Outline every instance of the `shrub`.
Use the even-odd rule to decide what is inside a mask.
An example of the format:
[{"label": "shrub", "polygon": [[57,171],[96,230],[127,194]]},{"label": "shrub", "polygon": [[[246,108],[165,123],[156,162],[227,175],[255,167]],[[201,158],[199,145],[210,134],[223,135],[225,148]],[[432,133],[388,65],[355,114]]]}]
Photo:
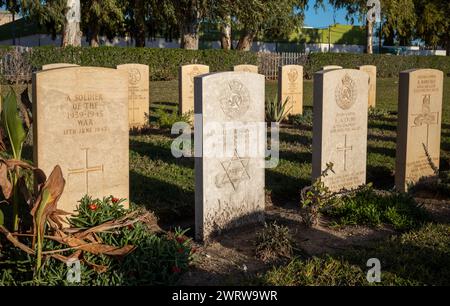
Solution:
[{"label": "shrub", "polygon": [[192,112],[183,114],[184,115],[180,115],[176,112],[170,112],[164,109],[160,108],[158,108],[155,112],[156,121],[156,125],[157,125],[161,128],[168,128],[170,129],[173,125],[174,123],[178,122],[182,122],[191,123],[191,118]]},{"label": "shrub", "polygon": [[[66,264],[51,257],[47,257],[42,268],[37,275],[32,276],[36,258],[13,247],[0,236],[0,242],[3,246],[0,250],[0,285],[139,285],[174,284],[183,272],[187,270],[190,262],[193,258],[193,250],[190,239],[185,236],[185,231],[176,228],[175,232],[163,233],[155,233],[149,231],[146,223],[142,220],[126,226],[95,233],[97,237],[103,244],[121,248],[130,244],[136,248],[124,256],[112,256],[84,251],[80,259],[81,277],[81,283],[69,283],[66,278],[69,269]],[[108,221],[121,219],[132,211],[123,208],[122,201],[111,196],[103,199],[92,199],[86,196],[80,202],[75,215],[69,221],[72,226],[84,228],[91,228]],[[51,239],[45,239],[43,247],[44,251],[53,251],[66,247]],[[66,257],[77,252],[76,250],[69,250],[60,253]]]},{"label": "shrub", "polygon": [[276,222],[269,224],[265,223],[265,227],[261,232],[257,233],[256,240],[256,254],[261,260],[266,261],[270,261],[278,259],[280,257],[291,258],[293,254],[293,246],[294,242],[288,227],[282,225],[278,225]]},{"label": "shrub", "polygon": [[400,72],[404,70],[416,68],[431,68],[443,71],[445,75],[450,74],[450,58],[447,56],[397,56],[386,54],[373,54],[375,55],[365,54],[335,53],[313,53],[309,55],[309,59],[305,67],[306,78],[311,79],[313,76],[314,72],[321,70],[323,66],[331,64],[341,66],[345,68],[356,68],[362,65],[373,65],[377,66],[377,76],[381,78],[398,77]]},{"label": "shrub", "polygon": [[304,114],[291,115],[287,116],[290,123],[294,125],[303,127],[312,128],[313,122],[313,113],[311,109],[305,109],[303,113]]},{"label": "shrub", "polygon": [[257,64],[257,54],[252,52],[243,52],[232,50],[217,50],[213,49],[205,50],[193,50],[158,48],[138,48],[104,47],[95,48],[83,47],[69,47],[63,48],[46,46],[33,48],[31,60],[32,66],[39,70],[45,64],[57,62],[64,62],[78,64],[84,66],[98,66],[115,68],[118,64],[135,63],[150,65],[150,78],[152,81],[177,79],[178,73],[178,69],[180,65],[196,63],[203,64],[210,66],[210,71],[231,71],[234,65],[243,64]]}]

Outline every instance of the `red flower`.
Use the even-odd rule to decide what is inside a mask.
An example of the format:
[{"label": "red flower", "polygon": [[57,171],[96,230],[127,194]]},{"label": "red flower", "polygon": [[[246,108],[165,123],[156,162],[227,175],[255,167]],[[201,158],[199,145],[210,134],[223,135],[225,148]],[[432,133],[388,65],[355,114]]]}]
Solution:
[{"label": "red flower", "polygon": [[89,209],[93,211],[97,210],[98,207],[97,206],[95,203],[91,203],[89,206]]},{"label": "red flower", "polygon": [[181,237],[178,237],[176,238],[177,242],[182,244],[187,240],[185,238],[180,236]]},{"label": "red flower", "polygon": [[181,269],[179,267],[175,266],[173,266],[172,269],[172,273],[180,273],[181,271]]},{"label": "red flower", "polygon": [[129,228],[127,229],[131,229],[130,230],[134,228],[134,225],[133,224],[129,224],[127,227]]},{"label": "red flower", "polygon": [[112,203],[116,204],[118,201],[119,203],[119,199],[114,197],[111,199]]},{"label": "red flower", "polygon": [[178,251],[179,254],[182,254],[186,251],[182,248],[179,248]]},{"label": "red flower", "polygon": [[191,253],[193,254],[197,252],[197,248],[193,247],[191,249]]}]

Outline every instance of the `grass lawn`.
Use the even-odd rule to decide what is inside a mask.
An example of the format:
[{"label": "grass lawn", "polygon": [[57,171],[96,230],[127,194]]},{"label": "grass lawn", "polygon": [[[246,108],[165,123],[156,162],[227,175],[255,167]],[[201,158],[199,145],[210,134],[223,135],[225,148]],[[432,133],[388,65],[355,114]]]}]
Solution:
[{"label": "grass lawn", "polygon": [[[314,229],[306,229],[299,220],[300,189],[311,184],[312,134],[312,123],[310,117],[305,116],[301,126],[287,125],[280,130],[280,162],[276,168],[266,170],[266,205],[281,209],[283,218],[275,218],[271,208],[267,210],[267,219],[290,223],[296,246],[293,259],[255,267],[249,266],[249,271],[253,269],[254,274],[248,273],[244,281],[231,280],[236,273],[228,271],[224,273],[231,284],[244,283],[270,285],[366,285],[367,259],[374,257],[382,261],[382,284],[393,285],[450,284],[450,209],[446,208],[448,214],[440,220],[428,217],[414,199],[404,195],[382,198],[372,194],[356,198],[328,214],[334,221]],[[193,236],[194,220],[194,158],[174,158],[171,153],[171,144],[176,135],[170,135],[170,129],[152,127],[141,133],[132,133],[130,137],[130,200],[134,205],[150,209],[159,219],[159,225],[165,229],[179,227],[190,228],[188,235]],[[377,86],[377,113],[369,117],[367,172],[367,182],[372,183],[377,192],[393,190],[394,184],[398,84],[397,79],[379,79]],[[211,284],[210,279],[219,263],[228,260],[235,269],[245,250],[250,250],[247,263],[256,263],[253,243],[257,229],[240,229],[235,235],[226,235],[219,248],[215,245],[203,249],[213,256],[204,257],[195,269],[204,271],[207,275],[199,281],[190,273],[185,284]],[[170,113],[177,111],[178,81],[150,82],[150,122],[158,123],[158,109]],[[440,170],[450,171],[450,78],[445,78],[442,125]],[[339,252],[329,252],[323,247],[320,252],[304,252],[307,248],[314,249],[314,243],[320,247],[327,238],[332,244],[337,241],[343,246]],[[308,80],[304,84],[304,114],[312,112],[312,81]],[[266,98],[271,99],[277,92],[277,82],[266,82]],[[31,160],[32,145],[28,144],[24,149],[25,158]],[[449,194],[439,194],[439,201],[446,200],[443,206],[450,205]],[[372,242],[362,245],[353,243],[360,233],[361,240]],[[354,228],[342,236],[339,227]],[[437,201],[437,193],[429,197]],[[380,230],[389,234],[378,235]]]},{"label": "grass lawn", "polygon": [[[132,136],[130,142],[131,200],[136,204],[143,205],[152,210],[164,220],[172,221],[173,215],[186,218],[194,216],[194,158],[184,158],[176,159],[171,154],[170,147],[173,137],[169,131],[156,133]],[[377,86],[377,109],[386,111],[381,119],[369,120],[367,171],[367,181],[373,183],[376,188],[389,190],[394,187],[396,120],[398,85],[397,79],[379,79]],[[301,188],[310,184],[311,168],[312,132],[311,128],[283,128],[280,132],[280,163],[275,169],[266,169],[266,190],[275,204],[295,203],[299,201],[299,192]],[[166,82],[151,82],[150,87],[151,104],[150,119],[155,121],[154,113],[159,107],[173,111],[177,109],[178,93],[177,81]],[[444,92],[441,155],[440,168],[445,171],[450,169],[450,78],[445,78]],[[304,100],[305,110],[312,110],[312,81],[308,80],[304,84]],[[266,83],[266,97],[271,98],[276,94],[277,88],[276,82],[271,81]]]},{"label": "grass lawn", "polygon": [[[382,284],[388,285],[427,284],[450,284],[450,267],[448,263],[450,252],[449,237],[450,225],[425,222],[423,226],[391,237],[382,239],[364,248],[351,248],[337,254],[323,254],[318,256],[294,258],[290,263],[279,265],[251,279],[250,283],[270,285],[367,285],[366,276],[366,260],[374,256],[383,262],[383,275]],[[190,158],[174,159],[170,152],[172,137],[168,131],[151,134],[131,136],[131,199],[138,205],[142,205],[154,211],[163,223],[172,225],[177,220],[184,220],[184,225],[193,228],[194,204],[194,160]],[[310,124],[301,128],[295,127],[282,128],[280,132],[280,163],[275,169],[266,169],[266,193],[275,206],[298,205],[300,189],[310,184],[312,149],[312,130]],[[394,187],[398,85],[397,79],[378,79],[377,108],[382,116],[369,119],[367,171],[367,181],[372,182],[375,189],[390,190]],[[151,114],[158,108],[175,111],[177,107],[178,94],[176,81],[151,83]],[[450,170],[450,78],[445,78],[443,109],[440,169],[444,171]],[[312,81],[304,81],[304,111],[312,110],[312,102],[313,85]],[[277,82],[266,82],[266,98],[272,98],[277,92]],[[157,119],[151,115],[151,120]]]}]

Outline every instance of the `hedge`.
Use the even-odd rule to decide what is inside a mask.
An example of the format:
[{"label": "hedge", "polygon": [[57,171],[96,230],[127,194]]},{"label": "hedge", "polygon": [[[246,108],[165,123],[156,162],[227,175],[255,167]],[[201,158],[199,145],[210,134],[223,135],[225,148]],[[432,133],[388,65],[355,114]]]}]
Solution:
[{"label": "hedge", "polygon": [[450,75],[450,56],[405,56],[386,54],[377,54],[373,55],[365,54],[335,53],[314,53],[309,55],[307,63],[304,69],[307,78],[311,78],[315,71],[319,70],[326,65],[338,65],[347,68],[356,68],[362,65],[373,65],[377,66],[377,76],[381,78],[398,77],[399,72],[409,69],[418,68],[424,68],[437,69],[443,71],[445,75]]},{"label": "hedge", "polygon": [[[230,51],[217,49],[195,50],[150,48],[102,47],[97,48],[83,47],[70,47],[64,48],[45,46],[47,47],[33,47],[30,59],[33,70],[39,70],[45,64],[60,62],[74,63],[84,66],[93,66],[114,67],[120,64],[131,63],[149,64],[151,81],[164,80],[172,80],[177,78],[179,65],[194,63],[210,65],[210,71],[231,71],[234,65],[243,64],[258,64],[258,54],[254,52]],[[360,65],[376,65],[379,78],[398,77],[399,71],[415,68],[432,68],[444,71],[445,75],[450,75],[450,56],[400,56],[387,54],[377,55],[341,53],[312,53],[308,57],[304,66],[305,77],[311,79],[315,71],[320,70],[323,66],[332,64],[342,66],[346,68],[355,68]],[[6,51],[10,48],[0,48],[0,54]]]},{"label": "hedge", "polygon": [[115,67],[120,64],[131,63],[137,63],[149,65],[150,71],[150,76],[152,81],[161,80],[169,80],[176,79],[178,74],[178,68],[180,65],[196,63],[208,65],[211,72],[232,70],[234,65],[243,64],[257,64],[257,54],[252,52],[245,52],[209,49],[210,50],[188,50],[178,49],[144,48],[106,47],[93,48],[87,47],[69,47],[65,48],[47,47],[35,47],[32,52],[31,61],[32,66],[40,70],[43,64],[62,62],[77,64],[84,66],[90,66]]}]

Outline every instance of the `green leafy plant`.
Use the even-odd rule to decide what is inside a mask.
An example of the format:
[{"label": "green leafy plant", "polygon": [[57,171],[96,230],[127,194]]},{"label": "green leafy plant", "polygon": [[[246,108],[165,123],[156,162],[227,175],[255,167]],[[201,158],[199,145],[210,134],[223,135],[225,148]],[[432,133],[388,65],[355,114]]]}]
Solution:
[{"label": "green leafy plant", "polygon": [[287,226],[279,225],[275,222],[269,224],[265,223],[264,229],[256,235],[256,254],[261,260],[266,261],[276,260],[280,257],[291,258],[293,255],[293,249],[294,241]]},{"label": "green leafy plant", "polygon": [[[1,104],[2,104],[1,121],[2,127],[10,144],[11,150],[11,154],[14,160],[19,161],[21,160],[23,144],[26,138],[27,134],[25,130],[19,114],[15,91],[11,91],[6,96],[2,97]],[[0,184],[5,195],[5,198],[11,202],[13,206],[12,223],[13,230],[17,231],[19,227],[19,187],[18,182],[21,175],[20,167],[16,167],[8,168],[3,162],[3,166],[0,166],[0,173],[4,179]]]},{"label": "green leafy plant", "polygon": [[[192,240],[185,235],[187,231],[177,228],[173,231],[165,232],[156,226],[156,219],[153,214],[140,210],[123,208],[124,199],[119,199],[112,196],[96,199],[86,196],[80,200],[75,214],[68,219],[70,227],[61,229],[48,222],[42,245],[43,260],[39,273],[29,273],[36,265],[37,258],[30,248],[26,249],[27,245],[31,245],[33,237],[25,236],[20,243],[12,233],[7,239],[15,240],[14,244],[4,244],[0,236],[0,241],[4,246],[0,251],[0,285],[142,285],[174,284],[188,268],[190,263],[195,257],[196,250],[192,245]],[[66,262],[68,258],[80,260],[81,276],[81,283],[71,283],[66,280],[67,271]]]},{"label": "green leafy plant", "polygon": [[326,204],[327,204],[332,197],[332,194],[322,181],[328,174],[330,171],[332,172],[333,163],[327,163],[326,168],[322,171],[321,176],[316,179],[311,186],[308,186],[302,189],[301,194],[301,203],[300,201],[301,213],[302,219],[305,225],[309,227],[317,225],[319,216],[320,210]]},{"label": "green leafy plant", "polygon": [[155,114],[156,120],[156,124],[161,128],[171,128],[175,122],[185,122],[190,124],[191,122],[192,112],[187,113],[180,115],[176,112],[170,112],[166,110],[160,108],[156,110]]},{"label": "green leafy plant", "polygon": [[278,123],[286,119],[286,118],[288,114],[292,107],[288,107],[289,101],[289,97],[284,101],[279,101],[278,97],[276,94],[273,99],[267,99],[266,102],[265,106],[266,110],[265,109],[266,122],[276,122]]},{"label": "green leafy plant", "polygon": [[288,117],[288,121],[292,124],[298,126],[300,126],[312,128],[313,122],[313,113],[311,109],[305,109],[303,113],[304,114],[289,115]]}]

